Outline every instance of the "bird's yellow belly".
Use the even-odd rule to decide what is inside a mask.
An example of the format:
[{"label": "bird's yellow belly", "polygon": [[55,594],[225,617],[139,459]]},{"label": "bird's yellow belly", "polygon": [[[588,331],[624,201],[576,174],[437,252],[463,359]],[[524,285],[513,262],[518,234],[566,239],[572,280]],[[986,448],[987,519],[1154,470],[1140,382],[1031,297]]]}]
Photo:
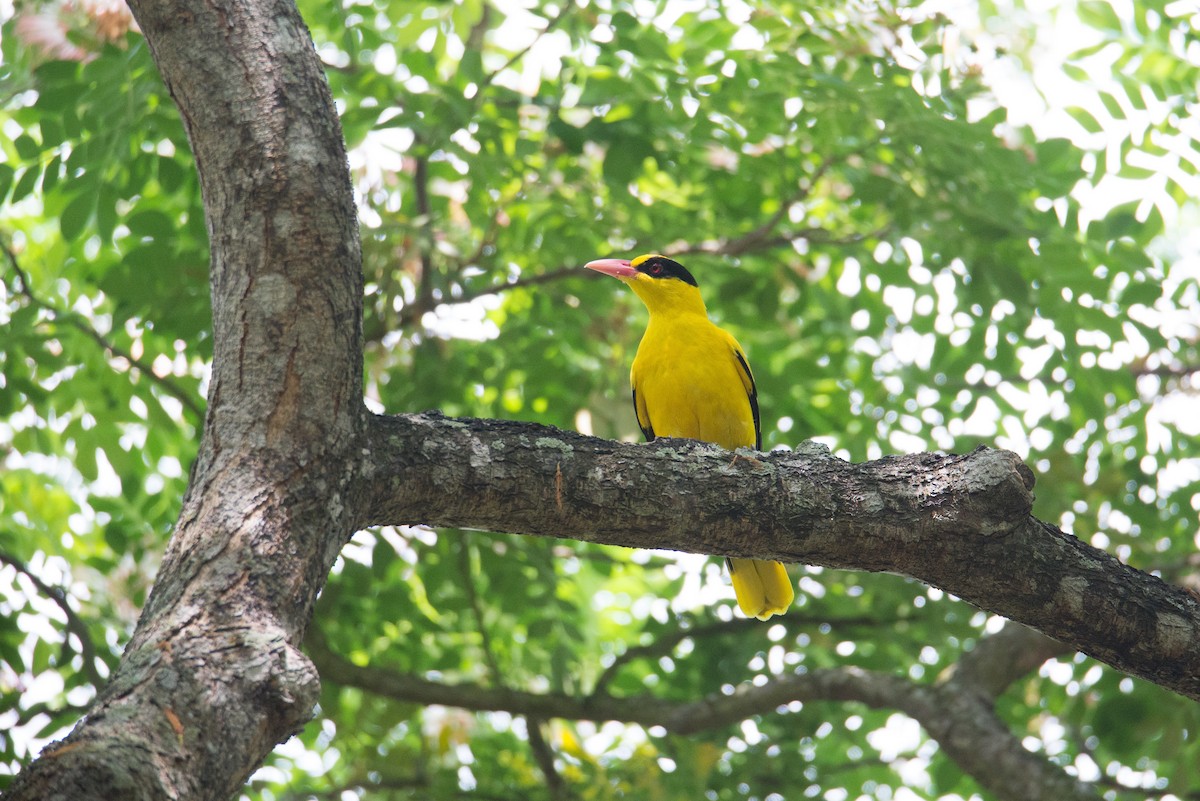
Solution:
[{"label": "bird's yellow belly", "polygon": [[755,432],[750,403],[728,343],[722,339],[699,336],[690,339],[681,337],[653,337],[648,330],[634,361],[633,384],[644,404],[655,436],[691,438],[715,443],[729,449],[755,445]]}]

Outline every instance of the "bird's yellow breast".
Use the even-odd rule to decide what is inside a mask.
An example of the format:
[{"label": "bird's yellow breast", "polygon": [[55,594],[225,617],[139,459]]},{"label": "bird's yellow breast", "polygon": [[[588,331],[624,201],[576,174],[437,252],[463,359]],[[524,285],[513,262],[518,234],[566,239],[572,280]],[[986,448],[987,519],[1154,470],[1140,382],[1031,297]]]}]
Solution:
[{"label": "bird's yellow breast", "polygon": [[631,380],[637,399],[639,422],[650,425],[656,437],[682,437],[712,442],[729,449],[756,444],[756,432],[749,396],[749,377],[744,375],[737,356],[740,349],[733,337],[716,326],[702,314],[652,314],[632,365]]}]

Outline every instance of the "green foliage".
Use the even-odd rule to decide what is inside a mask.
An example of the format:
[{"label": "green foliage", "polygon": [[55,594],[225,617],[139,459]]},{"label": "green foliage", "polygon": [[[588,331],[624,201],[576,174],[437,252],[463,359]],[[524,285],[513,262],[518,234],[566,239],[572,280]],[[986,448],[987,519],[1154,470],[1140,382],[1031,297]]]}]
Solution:
[{"label": "green foliage", "polygon": [[[818,437],[847,459],[993,443],[1019,451],[1038,474],[1038,514],[1137,565],[1183,581],[1194,547],[1198,481],[1195,422],[1177,411],[1198,366],[1195,267],[1170,221],[1186,214],[1197,144],[1181,132],[1195,108],[1196,68],[1178,48],[1191,23],[1162,4],[1081,3],[1080,18],[1096,36],[1063,67],[1097,99],[1067,110],[1085,133],[1112,138],[1108,154],[1023,126],[989,91],[993,62],[958,63],[944,44],[954,24],[903,6],[758,1],[747,6],[610,3],[506,5],[381,0],[342,6],[301,2],[341,111],[363,214],[368,398],[378,409],[517,418],[635,439],[626,376],[645,313],[619,286],[579,269],[591,257],[652,251],[676,253],[698,277],[714,317],[739,336],[757,373],[767,448]],[[0,773],[16,771],[34,745],[62,731],[116,663],[179,507],[200,426],[210,340],[204,217],[186,136],[142,40],[133,34],[96,47],[87,62],[41,60],[4,23],[0,75],[12,89],[0,106],[0,235],[5,249],[0,410]],[[798,670],[849,666],[931,683],[985,635],[989,616],[904,578],[793,568],[801,590],[795,610],[769,625],[740,625],[717,563],[506,535],[386,528],[357,535],[332,574],[313,625],[328,648],[353,662],[435,680],[586,697],[602,681],[609,694],[683,701]],[[555,719],[545,728],[563,779],[578,799],[798,797],[842,790],[851,797],[886,797],[905,784],[923,795],[981,793],[977,784],[892,710],[819,700],[687,738],[637,727]],[[326,681],[318,718],[250,781],[248,798],[551,797],[524,719],[396,701]],[[1134,771],[1181,796],[1198,792],[1195,708],[1080,657],[1053,662],[1008,690],[998,710],[1017,736],[1088,778],[1129,784]],[[1111,174],[1139,182],[1130,202],[1095,211],[1088,194]],[[62,686],[23,698],[18,686],[55,674]],[[1155,160],[1177,145],[1191,151],[1165,169]],[[1149,135],[1116,125],[1149,113]],[[1117,54],[1096,84],[1099,54]]]}]

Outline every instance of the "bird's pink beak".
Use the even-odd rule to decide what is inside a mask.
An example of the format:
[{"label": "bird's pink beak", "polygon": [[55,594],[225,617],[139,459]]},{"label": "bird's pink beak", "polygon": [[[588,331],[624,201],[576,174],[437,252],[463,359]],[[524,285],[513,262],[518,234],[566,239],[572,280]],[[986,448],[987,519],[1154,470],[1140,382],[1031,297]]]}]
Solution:
[{"label": "bird's pink beak", "polygon": [[588,262],[584,267],[618,278],[630,277],[637,274],[637,270],[633,268],[628,260],[616,259],[601,259]]}]

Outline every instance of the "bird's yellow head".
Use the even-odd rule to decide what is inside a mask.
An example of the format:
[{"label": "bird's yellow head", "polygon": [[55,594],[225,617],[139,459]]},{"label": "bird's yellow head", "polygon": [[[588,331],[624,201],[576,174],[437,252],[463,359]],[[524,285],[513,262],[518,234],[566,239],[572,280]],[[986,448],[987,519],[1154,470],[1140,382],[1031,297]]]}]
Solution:
[{"label": "bird's yellow head", "polygon": [[653,314],[657,312],[675,313],[688,312],[706,313],[696,280],[688,270],[676,261],[658,254],[645,254],[631,260],[615,259],[604,259],[588,262],[585,267],[617,278],[630,286]]}]

